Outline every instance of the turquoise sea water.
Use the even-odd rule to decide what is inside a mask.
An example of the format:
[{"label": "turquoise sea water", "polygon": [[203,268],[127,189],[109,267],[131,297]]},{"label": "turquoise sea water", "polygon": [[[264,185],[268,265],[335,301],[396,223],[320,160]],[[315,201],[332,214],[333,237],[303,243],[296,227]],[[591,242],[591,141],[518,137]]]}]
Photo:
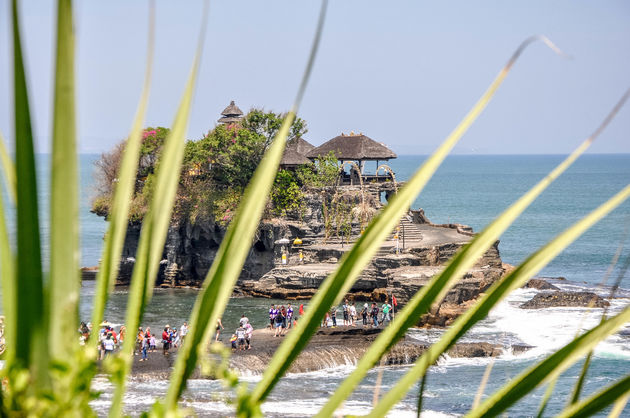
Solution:
[{"label": "turquoise sea water", "polygon": [[[436,223],[456,222],[470,225],[478,231],[561,161],[562,156],[452,156],[447,159],[412,207],[422,207],[430,220]],[[539,198],[501,238],[500,251],[504,261],[515,264],[617,192],[630,181],[630,155],[588,155],[583,157]],[[551,309],[531,312],[519,309],[518,304],[532,296],[532,291],[519,290],[490,314],[488,319],[467,334],[467,340],[505,343],[506,347],[514,343],[529,344],[536,347],[524,356],[514,356],[507,352],[496,360],[486,392],[490,392],[527,367],[567,342],[582,323],[583,309]],[[541,275],[566,277],[569,281],[559,285],[571,289],[590,288],[602,279],[621,240],[630,215],[630,203],[627,202],[587,233],[545,268]],[[434,415],[457,415],[465,413],[471,405],[488,360],[452,359],[446,357],[434,366],[428,376],[424,405]],[[352,368],[341,360],[338,368],[288,376],[282,379],[264,407],[265,413],[272,416],[302,416],[314,413]],[[107,222],[88,211],[94,193],[93,165],[99,155],[81,155],[81,231],[82,265],[97,265]],[[589,374],[585,392],[589,393],[608,384],[630,372],[630,323],[625,330],[607,340],[598,350]],[[158,330],[166,323],[180,325],[188,316],[197,292],[193,290],[157,290],[142,323]],[[229,413],[232,407],[216,399],[224,391],[218,382],[200,380],[192,382],[186,396],[187,403],[203,416],[221,416]],[[268,300],[233,299],[223,319],[228,331],[244,311],[258,328],[265,323]],[[145,410],[155,397],[164,393],[167,382],[156,380],[131,383],[127,400],[128,412]],[[371,372],[345,406],[346,413],[363,413],[368,411],[379,370]],[[549,415],[561,410],[580,370],[576,365],[561,376],[550,404]],[[425,156],[402,156],[389,162],[400,181],[406,180],[423,161]],[[120,325],[124,316],[126,292],[119,288],[108,305],[107,320]],[[510,416],[534,416],[543,391],[539,390],[512,408]],[[408,368],[400,367],[383,369],[381,393],[389,389]],[[417,387],[398,406],[393,416],[415,415]],[[81,318],[89,318],[94,283],[85,283],[81,308]],[[613,301],[612,312],[617,312],[630,302],[628,298],[630,286],[627,276],[622,283],[621,298]],[[40,156],[40,196],[47,198],[47,156]],[[110,395],[108,383],[100,379],[98,384],[106,393],[93,405],[101,412],[106,411]],[[413,337],[430,341],[438,337],[437,331],[412,331]],[[585,328],[597,323],[599,311],[583,319]],[[42,236],[45,243],[48,229],[45,210],[42,210]],[[257,376],[244,378],[256,382]]]}]

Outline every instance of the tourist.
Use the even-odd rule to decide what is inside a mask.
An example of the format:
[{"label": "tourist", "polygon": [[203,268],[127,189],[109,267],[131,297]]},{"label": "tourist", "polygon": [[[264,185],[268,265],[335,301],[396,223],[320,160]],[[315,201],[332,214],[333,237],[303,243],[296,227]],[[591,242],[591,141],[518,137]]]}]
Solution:
[{"label": "tourist", "polygon": [[368,304],[364,302],[364,306],[361,312],[363,324],[363,325],[365,328],[368,324],[368,319],[367,321],[368,315]]},{"label": "tourist", "polygon": [[242,314],[242,316],[239,322],[241,327],[245,327],[245,326],[249,321],[245,314]]},{"label": "tourist", "polygon": [[293,317],[293,313],[294,311],[291,305],[291,303],[288,303],[287,311],[287,322],[288,328],[290,328],[292,327]]},{"label": "tourist", "polygon": [[355,327],[353,326],[357,325],[355,324],[357,316],[357,312],[355,304],[355,302],[354,301],[350,307],[350,312],[351,326]]},{"label": "tourist", "polygon": [[136,341],[136,342],[134,354],[137,355],[141,353],[142,347],[142,340],[144,339],[144,335],[143,328],[139,326]]},{"label": "tourist", "polygon": [[123,325],[121,325],[119,329],[118,340],[119,346],[121,346],[123,345],[126,333],[126,327]]},{"label": "tourist", "polygon": [[140,360],[138,361],[144,361],[148,360],[148,356],[147,354],[150,344],[149,339],[146,334],[141,337],[138,338],[142,338],[141,343],[141,350],[142,356]]},{"label": "tourist", "polygon": [[277,311],[279,312],[275,315],[274,324],[275,331],[274,336],[275,337],[281,336],[282,326],[283,322],[282,311]]},{"label": "tourist", "polygon": [[371,314],[373,327],[377,327],[379,326],[378,317],[379,309],[377,305],[373,302],[371,306]]},{"label": "tourist", "polygon": [[[150,351],[155,352],[157,351],[157,344],[155,336],[151,334],[149,338],[149,345]],[[147,330],[147,334],[149,334],[148,332]]]},{"label": "tourist", "polygon": [[287,311],[283,305],[281,308],[282,325],[281,329],[280,334],[282,337],[285,333],[287,328]]},{"label": "tourist", "polygon": [[187,322],[184,322],[182,326],[180,328],[180,337],[181,343],[182,345],[184,341],[189,329]]},{"label": "tourist", "polygon": [[232,334],[231,338],[230,339],[231,347],[232,351],[235,351],[237,347],[236,345],[237,341],[237,337],[236,334]]},{"label": "tourist", "polygon": [[238,326],[240,327],[236,329],[235,333],[237,337],[237,345],[239,350],[244,350],[246,344],[245,340],[246,336],[246,332],[245,330],[242,326]]},{"label": "tourist", "polygon": [[332,326],[333,328],[337,327],[336,317],[337,311],[337,307],[335,306],[334,305],[331,309],[331,314]]},{"label": "tourist", "polygon": [[386,301],[385,302],[382,306],[382,322],[385,323],[385,321],[391,322],[390,312],[391,310],[391,305]]},{"label": "tourist", "polygon": [[299,311],[299,315],[302,316],[304,315],[304,305],[302,304],[300,304]]},{"label": "tourist", "polygon": [[165,356],[169,355],[168,350],[170,349],[170,345],[171,343],[169,329],[170,331],[170,326],[167,324],[164,329],[163,333],[162,334],[163,354]]},{"label": "tourist", "polygon": [[343,305],[342,304],[343,318],[343,325],[346,326],[350,324],[349,317],[349,307],[347,299],[345,299]]},{"label": "tourist", "polygon": [[175,329],[171,328],[169,331],[170,341],[171,339],[171,344],[173,348],[178,348],[179,344],[179,337],[178,332],[176,328]]},{"label": "tourist", "polygon": [[80,345],[85,345],[85,344],[89,338],[90,332],[85,322],[81,322],[78,331],[80,333],[80,337],[79,342],[80,340]]},{"label": "tourist", "polygon": [[113,352],[115,347],[115,343],[111,333],[108,333],[104,340],[103,339],[102,347],[103,345],[104,355],[105,357],[111,355]]},{"label": "tourist", "polygon": [[251,324],[249,323],[247,323],[245,327],[245,337],[248,351],[250,348],[251,350],[251,339],[253,335],[253,328]]},{"label": "tourist", "polygon": [[269,314],[270,328],[273,329],[275,325],[276,310],[274,304],[271,304],[269,311]]},{"label": "tourist", "polygon": [[221,332],[224,328],[223,326],[220,318],[217,319],[216,334],[215,341],[219,341],[220,334]]},{"label": "tourist", "polygon": [[330,315],[328,311],[325,314],[323,322],[322,327],[328,327],[328,326]]}]

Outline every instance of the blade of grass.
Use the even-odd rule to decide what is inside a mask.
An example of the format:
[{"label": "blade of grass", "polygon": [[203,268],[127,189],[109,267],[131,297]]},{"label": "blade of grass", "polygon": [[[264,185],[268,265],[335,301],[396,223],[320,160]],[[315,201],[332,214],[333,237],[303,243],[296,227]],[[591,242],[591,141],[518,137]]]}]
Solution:
[{"label": "blade of grass", "polygon": [[[301,319],[299,327],[289,333],[274,355],[261,380],[252,393],[250,403],[254,404],[265,398],[293,361],[306,345],[317,328],[325,313],[334,302],[351,288],[361,271],[371,260],[383,241],[391,232],[401,217],[432,176],[446,156],[484,109],[525,47],[539,38],[554,50],[559,51],[547,38],[537,36],[528,39],[522,43],[482,96],[456,128],[388,204],[383,211],[374,219],[349,252],[343,256],[338,267],[322,284],[309,304],[309,308]],[[340,396],[334,400],[335,406],[329,409],[325,406],[319,414],[325,416],[332,414],[336,408],[347,396]],[[377,364],[378,356],[371,365]]]},{"label": "blade of grass", "polygon": [[78,306],[80,286],[79,263],[79,240],[78,167],[76,147],[74,68],[74,36],[71,0],[59,0],[57,10],[57,27],[56,60],[53,119],[51,175],[50,226],[50,270],[49,293],[50,319],[49,328],[49,346],[52,359],[71,365],[74,352],[77,348],[75,335],[78,322]]},{"label": "blade of grass", "polygon": [[[12,250],[10,244],[9,235],[6,223],[6,215],[4,207],[4,198],[0,189],[0,270],[3,298],[4,324],[5,351],[4,358],[7,363],[11,364],[13,356],[12,351],[15,347],[14,332],[15,334],[15,291],[14,262]],[[8,154],[4,138],[0,131],[0,162],[9,198],[15,203],[16,199],[16,189],[15,167],[12,159]]]},{"label": "blade of grass", "polygon": [[[151,0],[149,8],[149,13],[147,57],[144,84],[139,104],[125,148],[119,171],[109,218],[109,225],[105,241],[102,258],[96,281],[97,285],[92,316],[92,324],[99,324],[103,319],[104,312],[109,293],[112,289],[116,279],[128,223],[129,209],[133,195],[141,145],[141,133],[149,96],[154,48],[155,28],[155,3]],[[86,346],[91,347],[92,357],[97,353],[93,343]],[[90,341],[98,334],[95,332],[90,335]],[[129,329],[130,336],[135,333],[135,329]]]},{"label": "blade of grass", "polygon": [[[574,388],[573,395],[568,404],[576,403],[579,399],[580,394],[585,380],[586,375],[591,363],[592,351],[587,356],[582,368],[582,370]],[[627,223],[624,232],[623,237],[621,241],[610,265],[602,281],[598,287],[600,288],[605,285],[609,276],[612,272],[617,263],[622,253],[624,244],[630,230],[630,223]],[[612,299],[621,281],[630,267],[630,253],[626,258],[626,259],[619,272],[617,279],[611,288],[611,291],[608,299]],[[602,321],[606,318],[608,307],[605,307],[602,316]],[[593,307],[595,299],[593,298],[589,304],[588,308],[589,310]],[[582,328],[581,324],[578,329]],[[582,316],[586,317],[586,313]]]},{"label": "blade of grass", "polygon": [[[472,406],[473,409],[478,406],[482,398],[494,364],[492,359],[488,364],[483,375],[475,397]],[[422,377],[426,376],[426,374]]]},{"label": "blade of grass", "polygon": [[164,143],[164,147],[160,161],[151,205],[143,222],[132,279],[125,322],[131,337],[125,339],[122,350],[116,359],[115,374],[116,388],[109,415],[117,418],[121,413],[123,396],[125,392],[126,379],[132,365],[135,340],[131,335],[135,335],[145,306],[151,296],[161,257],[164,249],[164,245],[179,182],[179,176],[173,173],[180,173],[184,153],[186,132],[194,90],[200,62],[208,16],[209,2],[205,1],[202,15],[202,24],[196,53],[189,78],[170,132]]},{"label": "blade of grass", "polygon": [[570,400],[569,405],[573,404],[579,401],[581,391],[583,387],[586,377],[587,372],[590,366],[591,361],[593,352],[592,351],[587,354],[580,375],[577,380]]},{"label": "blade of grass", "polygon": [[443,271],[435,277],[415,295],[410,300],[407,304],[396,316],[396,320],[383,330],[359,361],[354,371],[342,383],[320,412],[321,416],[332,414],[342,400],[348,397],[370,368],[403,336],[407,329],[415,325],[422,314],[428,311],[429,307],[436,301],[441,300],[445,293],[477,260],[542,192],[574,162],[581,154],[585,152],[625,102],[630,94],[629,89],[619,102],[615,106],[595,132],[581,144],[562,162],[543,179],[507,209],[480,233],[474,237],[472,241],[462,248],[448,263]]},{"label": "blade of grass", "polygon": [[372,411],[371,415],[376,416],[386,413],[393,405],[403,397],[413,383],[425,373],[427,368],[437,360],[440,355],[444,352],[462,336],[476,323],[486,317],[489,311],[512,291],[522,286],[531,276],[535,274],[590,227],[630,197],[630,184],[595,210],[563,232],[550,242],[529,257],[525,261],[509,274],[491,286],[487,293],[483,296],[468,310],[458,318],[436,343],[435,343],[418,359],[414,365],[382,399],[381,403]]},{"label": "blade of grass", "polygon": [[476,409],[470,412],[467,416],[471,417],[488,416],[494,416],[504,411],[540,384],[560,374],[578,360],[601,341],[612,334],[630,320],[630,308],[626,308],[619,314],[603,322],[591,330],[577,338],[540,363],[527,370],[497,391]]},{"label": "blade of grass", "polygon": [[567,418],[590,417],[613,403],[623,399],[630,394],[630,375],[627,375],[626,377],[611,385],[599,392],[582,401],[572,404],[556,416],[559,418]]},{"label": "blade of grass", "polygon": [[16,157],[17,213],[17,249],[15,299],[15,330],[22,330],[15,334],[15,354],[16,366],[24,368],[29,367],[33,377],[39,383],[32,388],[37,389],[48,384],[48,347],[45,314],[45,303],[40,243],[35,160],[28,93],[22,53],[17,0],[12,0],[13,50],[14,54],[15,146]]},{"label": "blade of grass", "polygon": [[553,378],[548,384],[540,404],[539,409],[537,414],[537,418],[542,418],[548,404],[549,399],[550,399],[554,389],[557,382],[557,378]]},{"label": "blade of grass", "polygon": [[423,407],[423,396],[426,383],[427,375],[425,374],[422,378],[420,384],[418,396],[416,416],[418,417],[416,418],[421,418],[421,414]]},{"label": "blade of grass", "polygon": [[15,332],[16,334],[15,323],[16,318],[15,311],[15,267],[6,224],[3,193],[0,190],[0,270],[2,289],[2,297],[4,316],[4,328],[5,350],[4,359],[7,364],[11,365],[13,360],[13,354],[15,347]]},{"label": "blade of grass", "polygon": [[321,6],[318,22],[308,61],[292,109],[287,115],[272,144],[259,165],[245,191],[237,212],[230,224],[204,282],[201,292],[197,299],[190,318],[190,328],[184,345],[180,348],[166,398],[166,411],[173,412],[177,407],[177,402],[186,385],[187,380],[196,366],[198,359],[206,354],[206,349],[217,320],[223,313],[251,246],[251,240],[258,226],[282,157],[288,134],[299,107],[312,70],[322,34],[328,2],[324,0]]},{"label": "blade of grass", "polygon": [[0,163],[2,167],[2,171],[4,176],[8,194],[11,201],[15,204],[16,198],[16,183],[15,166],[7,150],[5,141],[1,131],[0,133]]},{"label": "blade of grass", "polygon": [[627,403],[630,398],[630,394],[628,394],[624,396],[619,398],[615,403],[608,417],[609,418],[617,418],[620,416],[624,409]]}]

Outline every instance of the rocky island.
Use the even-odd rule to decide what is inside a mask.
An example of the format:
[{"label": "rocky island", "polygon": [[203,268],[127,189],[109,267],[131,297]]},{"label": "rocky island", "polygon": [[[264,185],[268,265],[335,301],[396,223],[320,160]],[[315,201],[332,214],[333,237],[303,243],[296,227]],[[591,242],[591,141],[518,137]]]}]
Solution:
[{"label": "rocky island", "polygon": [[[340,134],[316,148],[305,140],[306,122],[298,118],[294,123],[265,213],[234,291],[235,296],[300,300],[311,298],[323,281],[336,267],[339,260],[358,238],[369,221],[403,185],[389,166],[382,163],[397,157],[388,147],[361,133]],[[187,143],[178,194],[156,283],[159,287],[200,287],[213,261],[243,191],[271,140],[281,125],[283,115],[252,108],[246,115],[232,102],[223,112],[217,126],[201,139]],[[475,235],[471,227],[459,224],[433,224],[420,208],[406,213],[347,295],[349,300],[382,302],[394,295],[401,306],[444,267],[445,263]],[[418,325],[447,326],[505,272],[497,241],[431,311],[419,320]],[[131,218],[124,246],[118,280],[119,285],[128,285],[133,270],[142,220],[153,183],[153,174],[168,128],[147,128],[144,132]],[[99,162],[100,195],[94,202],[92,211],[106,218],[121,153],[125,142],[108,154],[104,154]],[[530,286],[553,289],[547,282],[530,281]],[[561,299],[570,304],[582,298],[564,295]],[[534,307],[548,302],[532,301]]]},{"label": "rocky island", "polygon": [[[294,300],[309,300],[358,238],[370,220],[404,184],[398,181],[394,172],[385,162],[397,157],[390,149],[361,133],[342,134],[315,148],[303,138],[307,124],[298,118],[294,123],[265,213],[234,291],[234,296]],[[159,287],[200,287],[212,263],[243,191],[284,116],[253,109],[246,115],[232,102],[224,111],[218,125],[200,140],[188,141],[177,198],[156,282]],[[389,302],[394,294],[400,307],[443,269],[447,261],[475,235],[471,227],[459,224],[433,224],[419,208],[404,215],[346,296],[351,301]],[[497,240],[432,310],[418,320],[417,326],[448,326],[511,267],[501,261]],[[356,362],[380,332],[381,328],[341,327],[336,329],[320,328],[292,366],[291,372],[311,371],[347,362]],[[127,231],[117,284],[128,285],[134,265],[142,221],[151,192],[154,166],[159,160],[162,143],[169,130],[165,128],[147,128],[144,132],[131,218]],[[562,291],[545,280],[533,279],[526,286],[544,291],[522,305],[523,309],[553,306],[607,306],[608,302],[592,293],[582,295]],[[281,341],[268,329],[255,330],[253,349],[232,355],[231,367],[246,373],[260,373]],[[94,212],[106,218],[123,143],[99,161],[101,193],[92,206]],[[490,342],[457,343],[448,353],[454,357],[486,357],[500,355],[506,348],[515,354],[531,348],[518,345],[508,347]],[[430,345],[405,336],[383,359],[384,365],[409,364],[421,355]],[[134,374],[168,372],[174,358],[156,356],[158,361],[134,364]],[[84,277],[94,276],[94,270],[84,270]]]},{"label": "rocky island", "polygon": [[[397,156],[388,147],[362,134],[341,134],[316,148],[305,140],[306,123],[298,118],[293,126],[264,218],[260,224],[250,252],[234,292],[242,296],[290,299],[309,299],[359,236],[369,221],[403,185],[385,162]],[[242,192],[280,123],[282,116],[253,109],[246,115],[232,102],[223,112],[218,125],[199,141],[188,141],[176,206],[169,230],[156,284],[161,287],[200,286],[213,261]],[[349,292],[348,298],[358,301],[384,301],[393,294],[402,305],[444,267],[446,261],[474,235],[472,229],[460,224],[435,225],[428,220],[421,209],[406,214]],[[117,284],[128,285],[134,265],[144,207],[152,186],[153,171],[169,129],[148,127],[144,132],[131,221],[128,228]],[[433,325],[446,325],[504,273],[497,241],[422,322]],[[101,194],[94,202],[93,211],[106,218],[122,144],[111,153],[104,155],[97,165],[100,169]]]}]

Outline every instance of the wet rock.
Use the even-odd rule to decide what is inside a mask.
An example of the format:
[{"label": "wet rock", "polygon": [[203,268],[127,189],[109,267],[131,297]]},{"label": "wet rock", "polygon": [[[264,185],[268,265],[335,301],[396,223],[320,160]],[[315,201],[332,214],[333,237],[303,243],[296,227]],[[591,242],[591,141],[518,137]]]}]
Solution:
[{"label": "wet rock", "polygon": [[545,280],[537,278],[532,278],[522,287],[527,288],[533,288],[541,290],[560,290],[559,288],[551,284]]},{"label": "wet rock", "polygon": [[520,305],[520,308],[527,309],[538,309],[552,307],[584,307],[591,306],[599,308],[609,306],[609,302],[592,292],[577,292],[557,291],[555,292],[541,292],[528,301]]}]

